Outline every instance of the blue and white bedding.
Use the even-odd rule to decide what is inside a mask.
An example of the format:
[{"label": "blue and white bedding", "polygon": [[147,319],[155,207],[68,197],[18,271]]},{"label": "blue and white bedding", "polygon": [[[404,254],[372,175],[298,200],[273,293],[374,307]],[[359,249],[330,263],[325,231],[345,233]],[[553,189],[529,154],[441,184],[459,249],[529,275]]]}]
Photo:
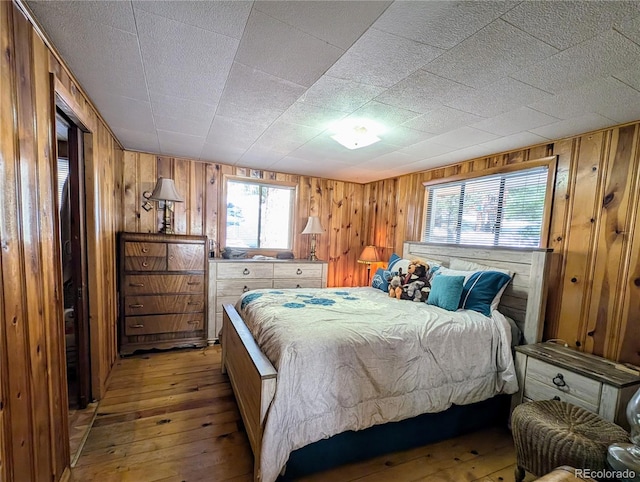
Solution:
[{"label": "blue and white bedding", "polygon": [[474,403],[501,393],[513,393],[518,389],[510,345],[511,333],[508,321],[496,310],[490,318],[470,310],[448,311],[422,303],[393,299],[377,289],[367,288],[256,290],[245,294],[237,304],[237,309],[260,347],[278,371],[276,393],[267,415],[262,443],[261,471],[264,482],[274,482],[289,458],[290,452],[308,444],[348,430],[361,430],[374,425],[413,417],[426,412],[440,412],[451,406]]}]

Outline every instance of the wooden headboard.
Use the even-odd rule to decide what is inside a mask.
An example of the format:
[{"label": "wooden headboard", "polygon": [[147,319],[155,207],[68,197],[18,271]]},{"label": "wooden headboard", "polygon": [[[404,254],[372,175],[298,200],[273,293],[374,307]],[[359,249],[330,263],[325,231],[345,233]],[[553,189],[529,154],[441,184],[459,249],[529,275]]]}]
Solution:
[{"label": "wooden headboard", "polygon": [[514,277],[502,296],[499,311],[514,320],[522,331],[527,344],[541,342],[544,322],[547,288],[546,283],[551,249],[538,249],[493,247],[438,244],[414,242],[405,242],[403,248],[403,257],[408,259],[417,258],[429,261],[439,261],[442,266],[448,267],[451,257],[499,268],[506,269],[515,273]]}]

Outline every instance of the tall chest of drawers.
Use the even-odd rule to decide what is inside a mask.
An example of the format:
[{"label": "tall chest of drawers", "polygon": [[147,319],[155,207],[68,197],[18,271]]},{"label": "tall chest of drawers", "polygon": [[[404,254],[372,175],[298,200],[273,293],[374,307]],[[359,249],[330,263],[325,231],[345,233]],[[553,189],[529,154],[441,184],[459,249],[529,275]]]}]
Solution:
[{"label": "tall chest of drawers", "polygon": [[121,233],[119,245],[120,314],[119,325],[120,353],[126,355],[141,349],[206,346],[207,328],[207,272],[206,237],[177,235],[130,233]]},{"label": "tall chest of drawers", "polygon": [[218,338],[218,334],[222,326],[222,318],[223,314],[222,305],[228,303],[234,304],[244,292],[256,289],[269,288],[323,288],[327,286],[327,275],[328,263],[321,261],[293,260],[266,260],[244,259],[229,260],[221,259],[209,259],[209,326],[208,343],[214,343]]}]

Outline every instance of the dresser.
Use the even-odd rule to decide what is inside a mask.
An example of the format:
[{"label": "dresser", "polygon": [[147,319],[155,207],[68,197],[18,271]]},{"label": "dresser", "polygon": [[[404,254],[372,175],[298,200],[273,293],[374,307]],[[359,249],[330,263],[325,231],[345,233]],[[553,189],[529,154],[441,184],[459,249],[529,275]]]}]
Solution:
[{"label": "dresser", "polygon": [[598,414],[606,420],[612,421],[628,430],[629,428],[625,413],[627,403],[640,386],[640,377],[637,372],[627,367],[594,355],[585,353],[554,343],[547,342],[516,347],[516,367],[520,389],[512,398],[512,408],[525,401],[535,400],[558,399],[586,409]]},{"label": "dresser", "polygon": [[160,349],[193,346],[206,346],[207,324],[207,270],[206,237],[177,235],[130,233],[121,233],[119,240],[119,263],[120,299],[119,327],[120,353],[126,355],[141,349]]},{"label": "dresser", "polygon": [[234,304],[244,292],[256,289],[269,288],[324,288],[327,284],[327,263],[322,261],[295,260],[219,259],[209,259],[209,324],[208,343],[215,343],[218,339],[218,334],[222,326],[222,318],[223,314],[222,305],[228,303]]}]

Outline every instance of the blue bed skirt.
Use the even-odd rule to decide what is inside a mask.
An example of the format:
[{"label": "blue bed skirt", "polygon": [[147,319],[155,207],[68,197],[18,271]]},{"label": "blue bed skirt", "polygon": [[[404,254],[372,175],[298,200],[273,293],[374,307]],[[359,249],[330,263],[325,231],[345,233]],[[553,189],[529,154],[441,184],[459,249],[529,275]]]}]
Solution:
[{"label": "blue bed skirt", "polygon": [[341,465],[369,459],[381,455],[413,448],[437,442],[475,431],[494,426],[503,426],[506,431],[511,396],[501,395],[475,404],[459,406],[455,405],[444,412],[424,414],[411,419],[375,426],[362,431],[348,431],[314,443],[292,452],[288,461],[285,475],[280,477],[278,481],[290,481],[303,476],[322,471]]}]

